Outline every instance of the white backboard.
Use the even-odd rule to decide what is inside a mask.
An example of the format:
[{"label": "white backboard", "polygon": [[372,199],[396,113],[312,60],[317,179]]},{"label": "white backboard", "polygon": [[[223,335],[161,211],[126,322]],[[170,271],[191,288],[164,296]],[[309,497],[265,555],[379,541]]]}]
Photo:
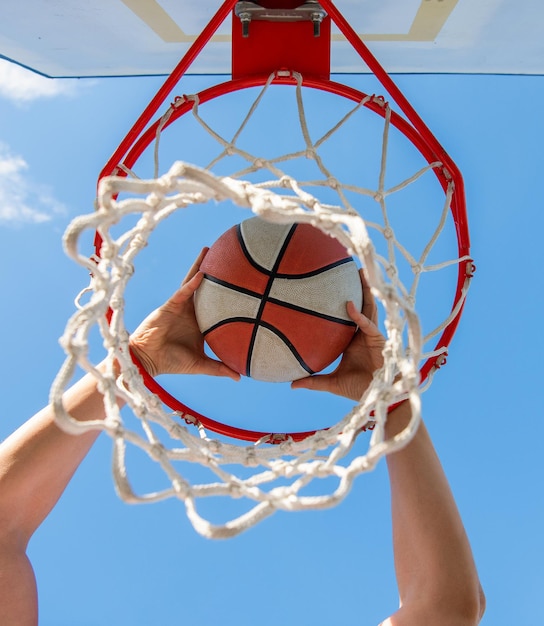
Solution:
[{"label": "white backboard", "polygon": [[[56,0],[3,0],[0,4],[0,56],[50,77],[82,77],[168,74],[220,5],[219,0]],[[385,69],[391,73],[475,73],[542,74],[544,70],[543,0],[393,0],[338,0],[336,5],[368,45]],[[230,74],[230,17],[189,71],[194,74]],[[332,72],[365,73],[366,69],[337,31],[333,29]]]}]

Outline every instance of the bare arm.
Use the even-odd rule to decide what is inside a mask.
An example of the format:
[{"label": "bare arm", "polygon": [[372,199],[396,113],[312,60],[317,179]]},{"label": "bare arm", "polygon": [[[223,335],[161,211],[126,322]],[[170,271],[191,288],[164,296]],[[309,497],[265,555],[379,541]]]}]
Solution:
[{"label": "bare arm", "polygon": [[[33,533],[57,502],[73,474],[97,437],[97,432],[89,432],[77,437],[69,435],[60,430],[55,423],[52,411],[48,406],[32,418],[0,445],[0,623],[21,626],[37,624],[37,594],[33,571],[26,554],[26,547]],[[103,418],[103,404],[93,378],[88,374],[66,394],[66,407],[76,419]]]},{"label": "bare arm", "polygon": [[[426,428],[422,422],[411,442],[403,449],[388,456],[387,461],[391,488],[394,558],[401,605],[399,610],[384,622],[384,626],[415,626],[423,624],[439,624],[443,626],[471,626],[479,623],[485,609],[485,601],[467,536],[447,480]],[[410,417],[409,405],[404,403],[390,415],[386,427],[386,436],[391,437],[405,427]]]},{"label": "bare arm", "polygon": [[[26,547],[31,536],[55,505],[81,462],[98,436],[98,430],[75,436],[67,434],[56,425],[51,407],[46,407],[22,426],[0,445],[0,623],[12,626],[31,626],[37,624],[37,594],[33,571],[26,554]],[[155,311],[140,325],[131,338],[131,345],[146,369],[154,375],[161,373],[202,373],[236,379],[240,376],[220,362],[215,361],[204,355],[203,340],[195,321],[192,297],[202,278],[198,268],[206,251],[204,250],[191,269],[182,286],[164,305]],[[77,420],[103,419],[104,415],[103,401],[93,376],[87,375],[64,394],[67,411]]]},{"label": "bare arm", "polygon": [[[455,502],[445,475],[424,423],[420,425],[412,441],[403,449],[387,457],[391,489],[394,556],[401,606],[399,610],[384,622],[382,626],[424,626],[428,625],[453,626],[471,626],[479,623],[485,608],[485,600],[480,585],[470,546]],[[373,372],[383,364],[382,350],[384,341],[376,325],[377,311],[372,295],[362,276],[364,308],[361,315],[350,302],[347,312],[358,325],[359,330],[335,372],[300,380],[293,384],[293,388],[306,388],[327,391],[358,400],[370,382]],[[405,402],[389,414],[386,426],[386,437],[391,438],[406,426],[410,418],[410,406]]]}]

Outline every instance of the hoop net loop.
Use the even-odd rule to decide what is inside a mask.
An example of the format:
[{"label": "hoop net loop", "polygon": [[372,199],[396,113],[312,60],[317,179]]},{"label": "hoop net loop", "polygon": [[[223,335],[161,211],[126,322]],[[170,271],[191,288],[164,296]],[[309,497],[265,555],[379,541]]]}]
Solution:
[{"label": "hoop net loop", "polygon": [[[86,266],[90,262],[78,252],[78,241],[84,231],[98,228],[103,238],[101,257],[93,270],[91,285],[94,296],[71,317],[62,340],[63,348],[70,354],[52,389],[51,398],[63,427],[72,432],[101,428],[114,439],[115,479],[120,495],[129,502],[154,501],[174,496],[185,501],[189,516],[198,531],[210,537],[232,536],[278,509],[294,510],[330,506],[344,497],[357,473],[371,469],[383,454],[399,447],[414,430],[420,418],[418,365],[421,352],[421,335],[417,317],[402,295],[384,276],[374,258],[373,246],[361,217],[338,208],[326,206],[307,194],[282,196],[266,188],[231,178],[220,178],[202,169],[178,161],[167,174],[153,181],[112,177],[101,180],[98,212],[74,220],[64,236],[67,253]],[[265,439],[245,447],[210,439],[198,419],[198,435],[194,434],[165,410],[155,395],[149,392],[130,356],[127,332],[123,324],[123,292],[130,277],[133,258],[145,243],[155,224],[176,210],[193,204],[230,199],[270,221],[310,223],[335,236],[362,260],[374,292],[383,302],[390,320],[385,363],[358,405],[335,426],[315,433],[298,442],[289,437],[276,445]],[[62,394],[77,364],[93,373],[100,382],[108,415],[106,420],[81,423],[70,417],[63,408]],[[171,489],[139,496],[132,491],[123,467],[127,441],[139,447],[160,465],[173,484]],[[223,526],[213,526],[201,518],[196,511],[195,498],[223,495],[248,498],[258,502],[250,512]],[[389,404],[407,397],[414,410],[410,427],[398,437],[385,442],[383,429]],[[101,373],[89,363],[86,348],[89,333],[95,324],[99,325],[108,354],[106,372]],[[220,481],[205,485],[191,485],[175,470],[174,461],[205,464]],[[369,453],[352,461],[345,467],[338,463],[351,449],[359,433],[371,421],[376,424]],[[299,491],[311,480],[332,475],[338,478],[339,483],[333,494],[317,497],[298,496]],[[143,216],[129,235],[114,240],[107,227],[135,210]],[[144,437],[126,429],[117,405],[117,397],[123,398],[143,424]],[[262,468],[247,480],[234,476],[223,467],[232,464]],[[163,428],[183,446],[168,450],[154,433],[155,424]],[[292,479],[291,485],[266,491],[264,487],[280,477]],[[402,329],[406,326],[410,337],[409,350],[402,344]],[[134,197],[118,201],[114,199],[120,192],[128,192]],[[116,380],[113,364],[118,363],[123,375]],[[108,307],[112,310],[109,325],[104,319]],[[323,450],[334,449],[328,457],[323,457]]]}]

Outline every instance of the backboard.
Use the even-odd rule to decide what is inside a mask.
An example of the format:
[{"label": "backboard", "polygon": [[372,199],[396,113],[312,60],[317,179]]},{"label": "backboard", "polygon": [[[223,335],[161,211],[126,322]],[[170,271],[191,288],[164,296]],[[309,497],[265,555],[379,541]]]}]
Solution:
[{"label": "backboard", "polygon": [[[164,75],[169,73],[218,8],[221,0],[57,0],[53,2],[5,0],[0,6],[0,56],[49,77],[82,77]],[[337,0],[336,5],[389,73],[471,73],[544,74],[544,38],[542,34],[543,7],[541,0],[477,2],[465,0]],[[192,74],[230,74],[231,24],[229,18],[190,69]],[[333,27],[331,67],[332,73],[360,73],[365,71],[353,49]]]}]

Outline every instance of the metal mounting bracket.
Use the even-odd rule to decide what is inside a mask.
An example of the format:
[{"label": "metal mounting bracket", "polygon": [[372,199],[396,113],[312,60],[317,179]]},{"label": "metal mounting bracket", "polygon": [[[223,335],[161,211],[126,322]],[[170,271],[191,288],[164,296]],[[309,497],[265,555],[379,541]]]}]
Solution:
[{"label": "metal mounting bracket", "polygon": [[249,26],[252,21],[291,22],[309,21],[313,23],[313,31],[315,37],[320,37],[321,23],[327,14],[322,8],[317,0],[309,0],[297,7],[289,9],[287,8],[270,8],[264,7],[254,2],[243,0],[235,4],[235,15],[241,20],[243,37],[249,37]]}]

